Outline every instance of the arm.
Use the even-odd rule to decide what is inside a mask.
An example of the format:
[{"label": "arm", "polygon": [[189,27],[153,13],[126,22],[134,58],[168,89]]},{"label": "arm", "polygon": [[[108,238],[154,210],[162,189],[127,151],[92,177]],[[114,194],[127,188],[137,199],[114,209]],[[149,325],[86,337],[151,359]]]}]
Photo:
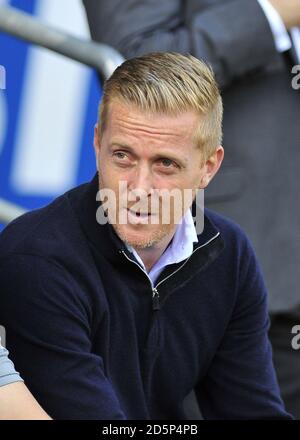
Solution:
[{"label": "arm", "polygon": [[277,55],[272,33],[264,13],[256,0],[243,0],[219,1],[208,7],[199,0],[168,0],[160,2],[133,0],[113,0],[106,2],[95,0],[83,0],[86,9],[91,31],[92,38],[98,41],[112,45],[128,58],[152,51],[167,51],[188,52],[199,58],[203,58],[211,64],[216,74],[217,80],[222,87],[226,87],[235,79],[257,70],[261,69]]},{"label": "arm", "polygon": [[93,353],[91,335],[92,318],[90,314],[89,305],[85,300],[87,295],[62,266],[38,256],[30,255],[13,255],[7,257],[0,267],[1,301],[0,320],[6,328],[7,340],[11,356],[29,388],[45,410],[55,419],[121,419],[125,418],[111,383],[105,374],[103,360],[100,356]]},{"label": "arm", "polygon": [[1,345],[1,337],[0,340],[0,387],[7,384],[20,381],[23,381],[20,376],[18,372],[15,370],[13,362],[9,359],[8,354],[9,354],[7,350]]},{"label": "arm", "polygon": [[49,420],[51,419],[39,405],[23,382],[14,382],[0,387],[0,420]]},{"label": "arm", "polygon": [[269,321],[267,307],[267,296],[261,273],[252,249],[246,239],[243,252],[240,259],[236,301],[224,336],[215,355],[204,380],[196,386],[195,391],[201,410],[205,419],[253,419],[251,420],[291,419],[290,415],[285,412],[273,366],[271,345],[268,339]]},{"label": "arm", "polygon": [[8,351],[0,345],[0,420],[40,419],[51,419],[42,409],[24,384],[19,374],[15,371],[13,363],[8,359]]}]

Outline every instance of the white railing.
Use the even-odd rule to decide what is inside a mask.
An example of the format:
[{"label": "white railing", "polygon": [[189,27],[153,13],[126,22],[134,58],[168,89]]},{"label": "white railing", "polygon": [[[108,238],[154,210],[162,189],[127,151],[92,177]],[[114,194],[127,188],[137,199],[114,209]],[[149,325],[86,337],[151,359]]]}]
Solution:
[{"label": "white railing", "polygon": [[0,198],[0,223],[4,224],[8,224],[8,223],[22,214],[26,212],[27,211],[23,208],[17,205]]}]

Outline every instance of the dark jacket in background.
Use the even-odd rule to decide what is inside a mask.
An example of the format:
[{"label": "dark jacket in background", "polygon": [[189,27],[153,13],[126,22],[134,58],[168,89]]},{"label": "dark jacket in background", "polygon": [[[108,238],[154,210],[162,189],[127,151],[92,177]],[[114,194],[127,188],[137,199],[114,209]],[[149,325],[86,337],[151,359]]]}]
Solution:
[{"label": "dark jacket in background", "polygon": [[154,51],[165,51],[188,52],[209,62],[215,71],[217,79],[222,88],[225,112],[224,117],[224,136],[225,158],[221,169],[206,191],[206,205],[211,208],[232,218],[243,227],[252,241],[263,269],[270,298],[269,308],[271,312],[290,312],[300,307],[300,272],[298,268],[300,260],[300,205],[298,192],[300,155],[300,91],[292,90],[290,69],[282,54],[277,53],[268,21],[256,0],[99,0],[84,0],[93,39],[114,46],[127,58]]}]

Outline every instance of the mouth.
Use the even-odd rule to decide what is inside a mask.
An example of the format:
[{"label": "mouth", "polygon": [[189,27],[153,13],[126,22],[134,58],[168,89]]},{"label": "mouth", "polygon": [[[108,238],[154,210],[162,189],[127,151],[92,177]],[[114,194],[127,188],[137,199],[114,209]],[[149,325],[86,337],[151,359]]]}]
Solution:
[{"label": "mouth", "polygon": [[128,208],[127,209],[127,210],[129,213],[137,218],[147,218],[151,216],[151,213],[147,212],[141,213],[143,212],[137,212],[132,210]]}]

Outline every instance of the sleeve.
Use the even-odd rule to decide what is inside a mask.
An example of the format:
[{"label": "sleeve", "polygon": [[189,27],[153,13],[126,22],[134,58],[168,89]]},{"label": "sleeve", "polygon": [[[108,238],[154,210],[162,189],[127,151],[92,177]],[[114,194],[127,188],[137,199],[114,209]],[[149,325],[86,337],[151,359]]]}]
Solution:
[{"label": "sleeve", "polygon": [[283,52],[291,49],[292,43],[286,28],[280,15],[268,0],[257,0],[262,8],[265,14],[270,26],[278,52]]},{"label": "sleeve", "polygon": [[18,254],[7,257],[0,267],[1,302],[0,321],[5,325],[7,342],[12,358],[20,371],[28,387],[48,414],[55,419],[90,419],[102,420],[126,419],[112,385],[106,374],[102,357],[93,353],[91,337],[91,314],[81,288],[65,268],[55,262],[39,256]]},{"label": "sleeve", "polygon": [[1,346],[1,339],[0,341],[0,387],[12,383],[20,381],[23,381],[20,376],[18,372],[15,370],[13,362],[8,358],[8,352],[5,348]]},{"label": "sleeve", "polygon": [[204,418],[205,419],[263,420],[282,419],[293,419],[285,410],[281,397],[272,359],[272,351],[268,336],[269,322],[266,291],[262,275],[252,248],[247,239],[246,248],[241,255],[240,260],[236,302],[224,335],[210,366],[205,378],[195,388],[195,393]]},{"label": "sleeve", "polygon": [[261,69],[278,56],[270,27],[263,11],[257,1],[249,0],[239,0],[217,1],[208,7],[206,2],[199,0],[166,0],[162,2],[155,0],[129,0],[125,2],[121,0],[112,0],[108,2],[93,0],[82,0],[86,9],[92,37],[96,41],[111,45],[121,52],[126,58],[137,56],[151,51],[175,51],[183,53],[189,53],[208,62],[214,70],[218,82],[222,88],[227,86],[235,79]]}]

